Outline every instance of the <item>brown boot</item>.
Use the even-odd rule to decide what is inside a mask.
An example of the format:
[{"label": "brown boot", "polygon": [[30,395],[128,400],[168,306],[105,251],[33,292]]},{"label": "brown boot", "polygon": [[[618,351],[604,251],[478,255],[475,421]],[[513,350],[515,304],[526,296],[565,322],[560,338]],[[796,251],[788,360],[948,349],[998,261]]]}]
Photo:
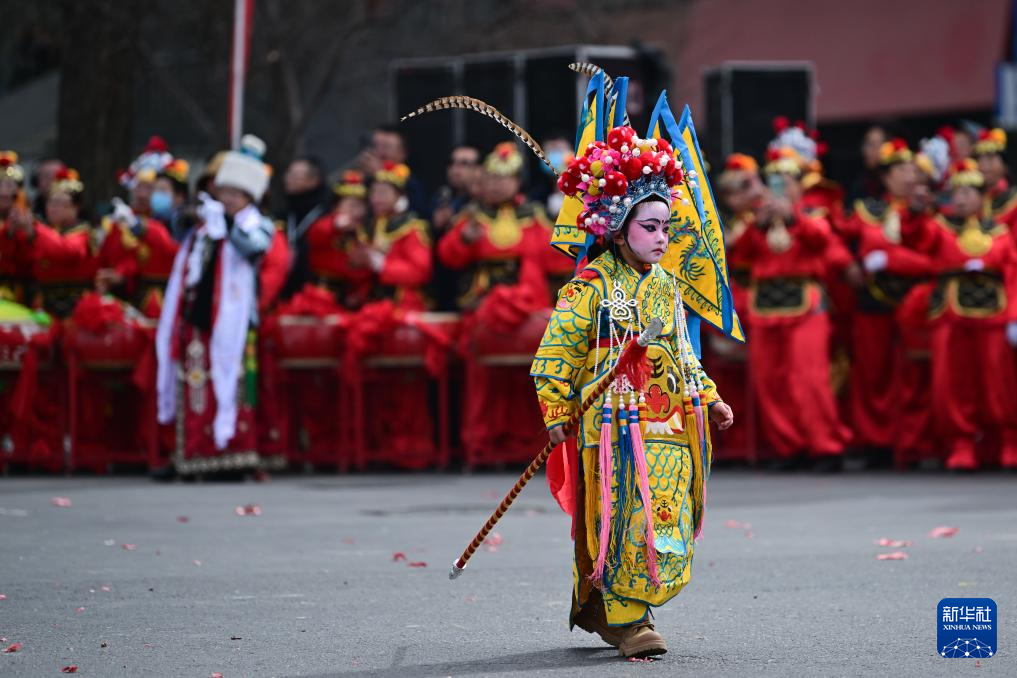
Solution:
[{"label": "brown boot", "polygon": [[667,650],[663,637],[655,631],[652,622],[644,621],[625,627],[619,627],[622,633],[622,640],[618,647],[620,655],[627,658],[643,658],[665,654]]},{"label": "brown boot", "polygon": [[598,595],[592,595],[573,620],[575,625],[590,633],[596,633],[607,644],[617,648],[622,641],[622,632],[625,627],[612,627],[607,624],[602,598]]}]

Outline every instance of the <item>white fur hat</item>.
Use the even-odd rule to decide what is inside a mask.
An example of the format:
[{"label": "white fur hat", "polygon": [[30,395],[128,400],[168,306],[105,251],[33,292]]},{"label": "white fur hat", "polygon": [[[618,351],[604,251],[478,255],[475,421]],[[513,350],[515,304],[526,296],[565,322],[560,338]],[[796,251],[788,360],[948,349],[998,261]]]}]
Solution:
[{"label": "white fur hat", "polygon": [[260,202],[269,184],[269,170],[260,158],[265,149],[264,143],[259,139],[250,135],[245,135],[241,145],[241,151],[227,151],[215,178],[215,184],[219,186],[236,188],[249,194],[256,203]]}]

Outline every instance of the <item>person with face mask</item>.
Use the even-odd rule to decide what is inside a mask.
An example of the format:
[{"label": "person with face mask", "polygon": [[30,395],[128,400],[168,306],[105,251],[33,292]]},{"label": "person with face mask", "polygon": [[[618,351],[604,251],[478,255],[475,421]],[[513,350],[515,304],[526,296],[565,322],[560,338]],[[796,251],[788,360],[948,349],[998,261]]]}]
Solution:
[{"label": "person with face mask", "polygon": [[121,182],[129,191],[129,204],[114,198],[114,211],[101,220],[102,239],[95,285],[100,292],[112,293],[131,304],[149,318],[158,318],[161,310],[162,296],[179,246],[166,225],[173,219],[181,203],[170,192],[174,183],[186,184],[188,167],[186,162],[172,159],[162,138],[153,137],[142,153],[121,176]]},{"label": "person with face mask", "polygon": [[[931,327],[932,397],[935,431],[949,444],[945,467],[955,471],[971,471],[996,462],[1006,470],[1017,471],[1017,380],[1017,303],[1017,250],[1006,226],[995,221],[985,209],[986,178],[971,159],[954,162],[947,180],[951,198],[947,215],[928,214],[916,204],[902,226],[903,242],[933,261],[938,284],[928,300],[928,316]],[[999,444],[998,456],[984,444],[979,450],[979,438]]]},{"label": "person with face mask", "polygon": [[185,160],[176,159],[161,170],[157,176],[153,193],[150,200],[153,217],[165,225],[175,241],[180,242],[184,239],[193,224],[184,208],[190,197],[189,178],[190,166]]}]

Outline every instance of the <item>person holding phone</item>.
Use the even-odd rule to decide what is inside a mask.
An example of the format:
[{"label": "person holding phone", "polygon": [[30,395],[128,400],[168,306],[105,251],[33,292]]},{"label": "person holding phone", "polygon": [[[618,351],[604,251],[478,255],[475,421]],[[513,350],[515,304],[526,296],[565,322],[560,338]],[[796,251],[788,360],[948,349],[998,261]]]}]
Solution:
[{"label": "person holding phone", "polygon": [[819,471],[840,471],[842,454],[850,433],[840,420],[831,385],[829,347],[831,328],[823,282],[828,273],[830,252],[836,240],[826,220],[809,215],[801,205],[803,160],[792,147],[771,147],[763,171],[766,184],[742,235],[732,249],[731,260],[748,262],[750,268],[749,321],[752,331],[748,345],[750,367],[762,434],[777,458],[773,465],[780,470],[790,470],[809,460]]}]

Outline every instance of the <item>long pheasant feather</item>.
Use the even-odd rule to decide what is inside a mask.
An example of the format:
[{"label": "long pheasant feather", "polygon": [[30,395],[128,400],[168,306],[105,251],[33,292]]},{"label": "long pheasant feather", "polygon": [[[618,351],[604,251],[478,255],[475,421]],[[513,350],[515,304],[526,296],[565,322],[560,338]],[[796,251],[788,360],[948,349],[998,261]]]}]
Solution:
[{"label": "long pheasant feather", "polygon": [[471,97],[458,95],[439,98],[402,117],[402,121],[430,112],[459,108],[474,111],[492,119],[511,132],[531,150],[546,165],[557,175],[558,173],[555,167],[551,164],[542,148],[530,134],[494,107],[481,100]]},{"label": "long pheasant feather", "polygon": [[[570,69],[577,73],[591,77],[603,72],[604,76],[606,98],[616,97],[618,95],[613,92],[613,81],[603,68],[594,64],[586,62],[574,62],[569,65]],[[627,111],[623,111],[623,125],[629,125],[630,121]]]}]

